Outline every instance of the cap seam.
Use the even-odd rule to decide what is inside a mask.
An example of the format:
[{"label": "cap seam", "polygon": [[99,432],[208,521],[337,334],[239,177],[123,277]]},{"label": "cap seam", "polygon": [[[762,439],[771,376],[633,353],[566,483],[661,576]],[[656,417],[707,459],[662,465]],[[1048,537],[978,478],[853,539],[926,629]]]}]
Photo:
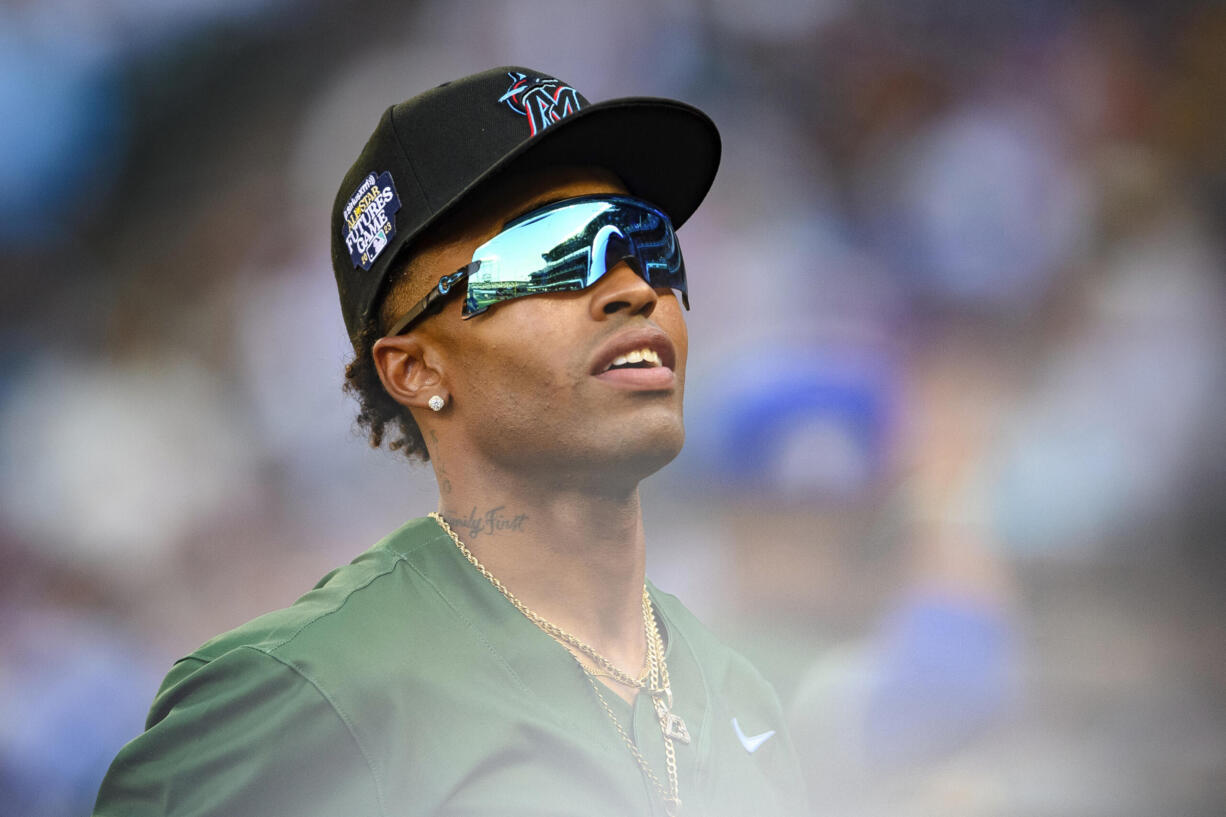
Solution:
[{"label": "cap seam", "polygon": [[395,138],[396,146],[411,174],[414,182],[423,201],[433,210],[435,205],[429,198],[418,176],[415,165],[405,150],[396,120],[395,105],[389,107],[389,119]]}]

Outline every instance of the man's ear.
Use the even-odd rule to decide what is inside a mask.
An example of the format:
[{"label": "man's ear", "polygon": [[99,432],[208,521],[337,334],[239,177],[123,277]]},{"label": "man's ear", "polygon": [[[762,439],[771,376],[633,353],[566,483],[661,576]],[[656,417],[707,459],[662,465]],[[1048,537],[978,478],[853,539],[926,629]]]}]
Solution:
[{"label": "man's ear", "polygon": [[399,403],[411,408],[426,409],[431,396],[439,395],[446,401],[449,397],[445,387],[439,358],[434,349],[414,332],[399,336],[383,337],[376,341],[372,348],[374,364],[384,388]]}]

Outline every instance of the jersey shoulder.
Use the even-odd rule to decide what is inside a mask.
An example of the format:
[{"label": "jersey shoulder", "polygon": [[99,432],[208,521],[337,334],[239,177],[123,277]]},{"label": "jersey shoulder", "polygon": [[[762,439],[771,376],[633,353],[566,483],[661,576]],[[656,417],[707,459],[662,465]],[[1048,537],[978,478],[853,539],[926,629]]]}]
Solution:
[{"label": "jersey shoulder", "polygon": [[[321,645],[335,649],[353,648],[363,645],[377,650],[380,629],[375,626],[367,630],[364,625],[388,613],[389,606],[403,604],[406,599],[428,600],[427,593],[404,594],[402,584],[422,581],[419,574],[407,567],[419,551],[447,540],[446,534],[430,519],[424,517],[412,520],[377,543],[350,563],[329,572],[308,592],[287,607],[266,613],[211,639],[176,662],[162,684],[163,691],[206,664],[239,649],[255,650],[293,665],[297,656],[318,650]],[[366,636],[360,640],[352,638],[360,631]]]}]

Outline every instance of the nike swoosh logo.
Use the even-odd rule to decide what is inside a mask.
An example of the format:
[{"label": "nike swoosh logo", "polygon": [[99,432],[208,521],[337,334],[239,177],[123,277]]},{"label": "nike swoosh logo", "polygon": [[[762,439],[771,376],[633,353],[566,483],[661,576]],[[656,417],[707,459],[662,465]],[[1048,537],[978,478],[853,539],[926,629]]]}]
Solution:
[{"label": "nike swoosh logo", "polygon": [[752,753],[756,752],[764,743],[776,734],[776,730],[770,730],[757,735],[749,736],[745,735],[736,718],[734,717],[731,722],[733,727],[740,742],[747,752]]}]

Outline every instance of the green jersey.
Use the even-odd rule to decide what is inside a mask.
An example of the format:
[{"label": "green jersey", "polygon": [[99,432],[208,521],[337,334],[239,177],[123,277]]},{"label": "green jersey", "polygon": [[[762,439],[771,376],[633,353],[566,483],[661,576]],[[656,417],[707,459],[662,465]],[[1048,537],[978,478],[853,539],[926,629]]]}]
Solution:
[{"label": "green jersey", "polygon": [[[412,521],[343,568],[334,571],[292,606],[263,616],[212,640],[173,666],[152,705],[145,731],[121,750],[102,784],[95,817],[248,817],[413,817],[417,815],[582,816],[663,815],[663,798],[629,749],[571,653],[526,619],[468,562],[437,523],[427,518]],[[715,640],[675,598],[649,587],[666,643],[674,710],[688,725],[691,743],[675,742],[682,815],[802,814],[803,795],[800,772],[773,691],[747,661]],[[639,695],[632,706],[610,692],[603,698],[660,783],[667,786],[663,739],[649,695]]]}]

